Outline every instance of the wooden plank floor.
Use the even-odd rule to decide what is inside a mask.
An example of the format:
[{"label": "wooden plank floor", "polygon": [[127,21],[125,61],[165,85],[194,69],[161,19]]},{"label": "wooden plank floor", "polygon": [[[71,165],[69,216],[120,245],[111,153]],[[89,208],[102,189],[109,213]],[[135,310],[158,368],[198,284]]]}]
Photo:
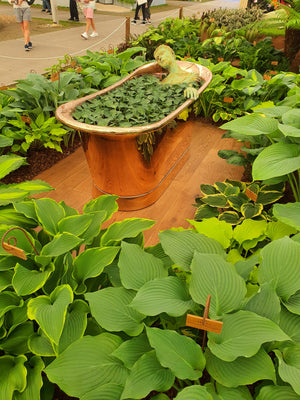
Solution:
[{"label": "wooden plank floor", "polygon": [[[166,190],[158,200],[152,205],[139,211],[119,211],[115,213],[109,223],[133,217],[154,219],[156,223],[151,229],[145,232],[145,245],[155,245],[158,241],[158,232],[174,227],[189,227],[188,219],[192,219],[195,211],[193,205],[195,197],[200,194],[200,184],[205,183],[212,184],[217,181],[222,181],[227,178],[241,180],[244,168],[230,165],[216,155],[220,149],[238,149],[239,145],[236,140],[226,139],[221,138],[224,131],[210,124],[197,121],[197,128],[191,143],[190,157]],[[51,168],[35,177],[49,183],[55,190],[42,195],[41,197],[48,197],[58,201],[64,200],[66,204],[81,212],[85,203],[92,199],[91,191],[92,185],[88,167],[83,150],[79,148],[74,153]]]}]

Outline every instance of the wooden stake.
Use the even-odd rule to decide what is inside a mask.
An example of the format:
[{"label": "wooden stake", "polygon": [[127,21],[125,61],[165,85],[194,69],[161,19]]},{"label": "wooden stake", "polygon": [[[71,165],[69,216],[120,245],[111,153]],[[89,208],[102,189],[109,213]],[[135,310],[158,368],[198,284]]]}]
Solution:
[{"label": "wooden stake", "polygon": [[130,38],[130,17],[128,16],[126,16],[125,31],[125,42],[128,43]]}]

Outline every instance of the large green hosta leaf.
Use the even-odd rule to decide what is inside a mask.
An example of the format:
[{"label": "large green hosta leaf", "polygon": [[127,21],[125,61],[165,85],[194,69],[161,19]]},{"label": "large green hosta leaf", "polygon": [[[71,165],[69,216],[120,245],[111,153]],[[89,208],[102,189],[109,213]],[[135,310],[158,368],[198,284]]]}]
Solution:
[{"label": "large green hosta leaf", "polygon": [[293,390],[290,386],[263,386],[260,390],[258,395],[255,400],[299,400],[299,397]]},{"label": "large green hosta leaf", "polygon": [[109,331],[125,331],[128,335],[133,336],[139,335],[142,331],[144,326],[142,322],[144,315],[133,309],[130,304],[135,295],[135,292],[121,287],[113,288],[115,287],[110,287],[91,293],[86,293],[85,297],[88,301],[90,305],[92,315],[103,328]]},{"label": "large green hosta leaf", "polygon": [[284,223],[293,227],[300,231],[300,202],[295,202],[297,203],[275,204],[274,203],[273,212],[273,213],[276,218]]},{"label": "large green hosta leaf", "polygon": [[23,305],[23,301],[21,297],[17,296],[14,292],[6,291],[4,291],[0,293],[0,317],[1,317],[6,313],[11,310],[15,308],[20,307]]},{"label": "large green hosta leaf", "polygon": [[189,272],[195,249],[198,253],[219,254],[225,258],[225,253],[221,244],[215,240],[207,237],[204,235],[188,230],[183,231],[167,230],[160,233],[159,236],[161,244],[165,252],[173,261],[177,265]]},{"label": "large green hosta leaf", "polygon": [[81,236],[88,228],[91,224],[93,219],[93,215],[71,215],[73,216],[68,216],[61,219],[58,223],[58,231],[59,233],[63,233],[65,232],[70,233],[76,236]]},{"label": "large green hosta leaf", "polygon": [[164,312],[171,316],[178,317],[184,314],[189,310],[193,309],[195,305],[191,299],[187,288],[185,282],[174,276],[168,276],[170,277],[155,279],[148,282],[139,290],[131,305],[134,308],[138,311],[146,315],[151,316],[157,315]]},{"label": "large green hosta leaf", "polygon": [[265,180],[285,175],[300,169],[300,150],[299,145],[295,144],[291,144],[280,142],[271,145],[267,147],[258,155],[253,164],[252,175],[254,180]]},{"label": "large green hosta leaf", "polygon": [[[233,120],[222,125],[221,128],[222,129],[238,132],[240,134],[252,136],[259,135],[266,135],[271,134],[278,129],[278,121],[272,118],[262,116],[256,113],[252,113],[254,114],[247,115]],[[254,180],[258,180],[255,177]]]},{"label": "large green hosta leaf", "polygon": [[258,353],[253,356],[248,358],[244,357],[239,357],[231,362],[227,362],[215,356],[207,349],[205,354],[206,360],[206,368],[213,379],[227,387],[235,387],[252,384],[260,380],[271,380],[275,382],[275,369],[272,360],[264,350],[260,349]]},{"label": "large green hosta leaf", "polygon": [[157,358],[162,366],[171,370],[177,378],[182,379],[196,380],[202,376],[202,372],[205,366],[205,359],[200,346],[192,339],[183,335],[178,334],[176,331],[167,330],[163,330],[156,328],[146,328],[148,338],[151,346],[155,349]]},{"label": "large green hosta leaf", "polygon": [[0,271],[0,292],[7,288],[7,287],[11,286],[12,279],[13,275],[13,270],[8,270],[6,271]]},{"label": "large green hosta leaf", "polygon": [[300,344],[291,344],[290,346],[284,349],[282,353],[278,350],[274,350],[279,362],[278,371],[280,376],[282,380],[289,383],[292,387],[295,392],[300,396]]},{"label": "large green hosta leaf", "polygon": [[88,392],[79,399],[83,400],[120,400],[120,398],[124,388],[124,386],[114,383],[108,383],[106,384],[100,386],[100,387]]},{"label": "large green hosta leaf", "polygon": [[[18,189],[22,190],[26,192],[31,196],[31,195],[45,192],[50,192],[48,191],[55,190],[49,184],[43,181],[39,180],[33,180],[31,181],[27,181],[16,184],[13,184],[14,187]],[[11,186],[13,185],[8,185]]]},{"label": "large green hosta leaf", "polygon": [[41,358],[36,356],[32,356],[29,362],[25,364],[27,371],[27,384],[25,389],[22,393],[16,392],[14,395],[16,400],[40,400],[40,390],[43,384],[42,375],[42,371],[44,368],[44,364]]},{"label": "large green hosta leaf", "polygon": [[122,221],[111,224],[101,238],[101,246],[106,246],[117,243],[126,238],[132,238],[137,236],[137,235],[145,230],[150,229],[155,223],[155,221],[147,219],[130,218]]},{"label": "large green hosta leaf", "polygon": [[22,355],[15,357],[5,355],[0,357],[0,398],[4,400],[12,400],[14,391],[22,392],[26,386],[26,376],[27,372],[24,364],[27,359]]},{"label": "large green hosta leaf", "polygon": [[33,326],[33,322],[28,321],[17,326],[11,330],[4,340],[0,342],[0,349],[4,350],[6,354],[20,355],[28,353],[28,344],[27,346],[28,338],[34,333]]},{"label": "large green hosta leaf", "polygon": [[78,237],[68,233],[61,233],[63,234],[58,234],[54,236],[53,240],[47,244],[43,247],[41,252],[40,255],[44,257],[56,257],[63,254],[67,253],[67,252],[72,250],[78,246],[83,240],[79,238]]},{"label": "large green hosta leaf", "polygon": [[11,172],[17,169],[22,165],[26,163],[26,158],[24,157],[17,156],[1,155],[0,158],[0,179],[4,178],[7,175]]},{"label": "large green hosta leaf", "polygon": [[74,263],[74,268],[73,275],[78,285],[76,289],[76,293],[81,294],[86,291],[86,285],[83,283],[86,279],[95,277],[99,275],[103,272],[104,267],[112,263],[114,259],[119,251],[119,247],[104,247],[100,248],[94,248],[88,249],[81,253],[75,258]]},{"label": "large green hosta leaf", "polygon": [[267,282],[271,283],[277,292],[278,296],[287,301],[291,295],[293,295],[296,291],[300,290],[300,276],[299,271],[300,249],[300,244],[285,236],[284,238],[274,241],[265,246],[261,251],[262,260],[259,269],[261,282]]},{"label": "large green hosta leaf", "polygon": [[201,254],[196,251],[191,266],[192,274],[190,280],[190,293],[194,301],[200,304],[205,305],[208,295],[211,295],[210,312],[212,316],[218,316],[232,311],[241,307],[242,302],[246,294],[246,290],[245,281],[237,273],[233,265],[225,261],[221,256],[214,254]]},{"label": "large green hosta leaf", "polygon": [[73,301],[73,293],[71,287],[68,285],[60,285],[48,296],[39,296],[30,300],[28,304],[28,315],[29,319],[36,320],[46,335],[57,345],[58,345],[60,337],[62,333],[65,321],[67,309],[68,305]]},{"label": "large green hosta leaf", "polygon": [[13,287],[17,294],[21,296],[25,296],[35,292],[42,287],[49,277],[54,270],[54,264],[52,263],[45,267],[43,271],[37,270],[30,270],[21,265],[22,264],[17,263],[16,265],[14,274],[12,282]]},{"label": "large green hosta leaf", "polygon": [[58,233],[58,223],[61,219],[65,217],[65,213],[64,208],[53,200],[46,198],[34,200],[36,213],[38,219],[41,225],[49,234],[54,235]]},{"label": "large green hosta leaf", "polygon": [[137,360],[144,354],[148,352],[153,350],[149,343],[147,336],[143,333],[138,336],[124,342],[113,352],[113,355],[123,361],[124,365],[130,370]]},{"label": "large green hosta leaf", "polygon": [[214,355],[225,361],[233,361],[239,357],[251,357],[256,354],[263,343],[275,341],[285,341],[290,339],[278,326],[270,320],[248,311],[239,311],[233,314],[228,314],[223,317],[223,327],[221,333],[217,334],[210,332],[208,334],[208,346]]},{"label": "large green hosta leaf", "polygon": [[121,247],[121,251],[118,264],[120,271],[120,276],[123,286],[128,289],[138,290],[147,282],[156,278],[160,278],[168,276],[168,272],[161,260],[142,250],[138,245],[122,242]]},{"label": "large green hosta leaf", "polygon": [[283,307],[282,306],[279,325],[282,330],[295,341],[295,342],[300,343],[300,320],[299,316],[290,312]]},{"label": "large green hosta leaf", "polygon": [[56,355],[55,351],[54,350],[54,344],[50,340],[43,332],[41,329],[37,329],[39,330],[32,335],[31,336],[28,341],[28,346],[31,352],[36,355],[46,357],[55,357]]},{"label": "large green hosta leaf", "polygon": [[190,386],[185,388],[179,392],[177,396],[173,399],[176,400],[213,400],[213,397],[212,397],[204,386],[196,385],[192,386]]},{"label": "large green hosta leaf", "polygon": [[169,369],[163,368],[157,359],[154,350],[143,355],[134,365],[126,381],[124,390],[121,399],[140,399],[145,397],[152,391],[154,390],[162,392],[167,391],[173,384],[175,377],[173,373]]},{"label": "large green hosta leaf", "polygon": [[300,315],[300,290],[295,293],[295,294],[291,296],[287,302],[284,302],[285,307],[292,313]]},{"label": "large green hosta leaf", "polygon": [[253,399],[247,387],[246,386],[242,386],[235,388],[229,388],[222,385],[217,382],[212,382],[204,385],[207,388],[208,392],[212,394],[214,400],[218,400],[219,398],[219,397],[215,397],[217,392],[217,394],[221,397],[220,398],[220,400],[251,400]]},{"label": "large green hosta leaf", "polygon": [[118,205],[116,201],[118,197],[117,196],[109,195],[103,195],[101,196],[100,196],[95,199],[90,200],[89,202],[84,205],[83,212],[85,214],[90,214],[90,213],[94,214],[95,212],[104,211],[105,213],[104,221],[110,219],[114,212],[118,211]]},{"label": "large green hosta leaf", "polygon": [[[38,225],[37,224],[34,220],[28,218],[23,214],[19,212],[18,212],[10,206],[5,206],[7,207],[1,207],[0,220],[0,224],[16,226],[19,226],[25,229],[34,228]],[[14,203],[14,208],[17,203]]]},{"label": "large green hosta leaf", "polygon": [[228,248],[230,245],[233,233],[233,229],[231,225],[230,225],[224,221],[220,221],[216,218],[209,218],[201,221],[188,220],[189,223],[194,226],[197,232],[205,235],[216,240],[216,241],[220,242],[224,249]]},{"label": "large green hosta leaf", "polygon": [[98,389],[105,388],[107,384],[111,383],[123,386],[128,373],[121,361],[111,355],[123,341],[118,336],[107,333],[104,333],[97,336],[86,336],[73,343],[48,366],[45,371],[50,381],[55,383],[66,393],[71,396],[89,399],[88,394]]}]

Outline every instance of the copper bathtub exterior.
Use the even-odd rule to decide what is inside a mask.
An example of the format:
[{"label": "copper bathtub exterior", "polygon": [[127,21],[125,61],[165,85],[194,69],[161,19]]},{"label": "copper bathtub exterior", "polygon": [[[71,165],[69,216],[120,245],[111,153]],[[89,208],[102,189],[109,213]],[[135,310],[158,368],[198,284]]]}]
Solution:
[{"label": "copper bathtub exterior", "polygon": [[[113,194],[118,196],[119,210],[137,210],[153,204],[160,196],[181,168],[188,157],[193,125],[192,121],[183,122],[178,120],[176,129],[168,129],[155,149],[149,162],[145,160],[142,154],[138,151],[136,137],[140,135],[156,131],[167,125],[189,106],[193,103],[192,99],[186,100],[180,107],[163,119],[153,124],[127,128],[98,126],[78,122],[72,116],[75,109],[84,102],[106,93],[121,85],[126,81],[134,77],[146,74],[162,75],[163,71],[157,63],[153,62],[137,69],[132,73],[108,88],[62,105],[56,111],[56,117],[64,124],[80,132],[82,137],[83,146],[93,182],[93,198],[105,194]],[[208,85],[212,78],[211,72],[205,67],[191,62],[177,61],[181,68],[193,72],[198,72],[203,85],[198,90],[199,95]]]}]

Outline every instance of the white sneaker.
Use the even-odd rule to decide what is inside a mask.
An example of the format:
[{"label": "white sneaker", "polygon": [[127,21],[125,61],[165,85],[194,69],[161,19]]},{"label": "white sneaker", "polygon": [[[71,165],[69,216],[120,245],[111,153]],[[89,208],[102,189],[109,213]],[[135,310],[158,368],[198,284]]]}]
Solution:
[{"label": "white sneaker", "polygon": [[88,39],[88,34],[85,32],[81,34],[81,37],[85,39]]},{"label": "white sneaker", "polygon": [[92,32],[92,34],[90,34],[90,37],[93,37],[91,38],[99,36],[97,32]]}]

